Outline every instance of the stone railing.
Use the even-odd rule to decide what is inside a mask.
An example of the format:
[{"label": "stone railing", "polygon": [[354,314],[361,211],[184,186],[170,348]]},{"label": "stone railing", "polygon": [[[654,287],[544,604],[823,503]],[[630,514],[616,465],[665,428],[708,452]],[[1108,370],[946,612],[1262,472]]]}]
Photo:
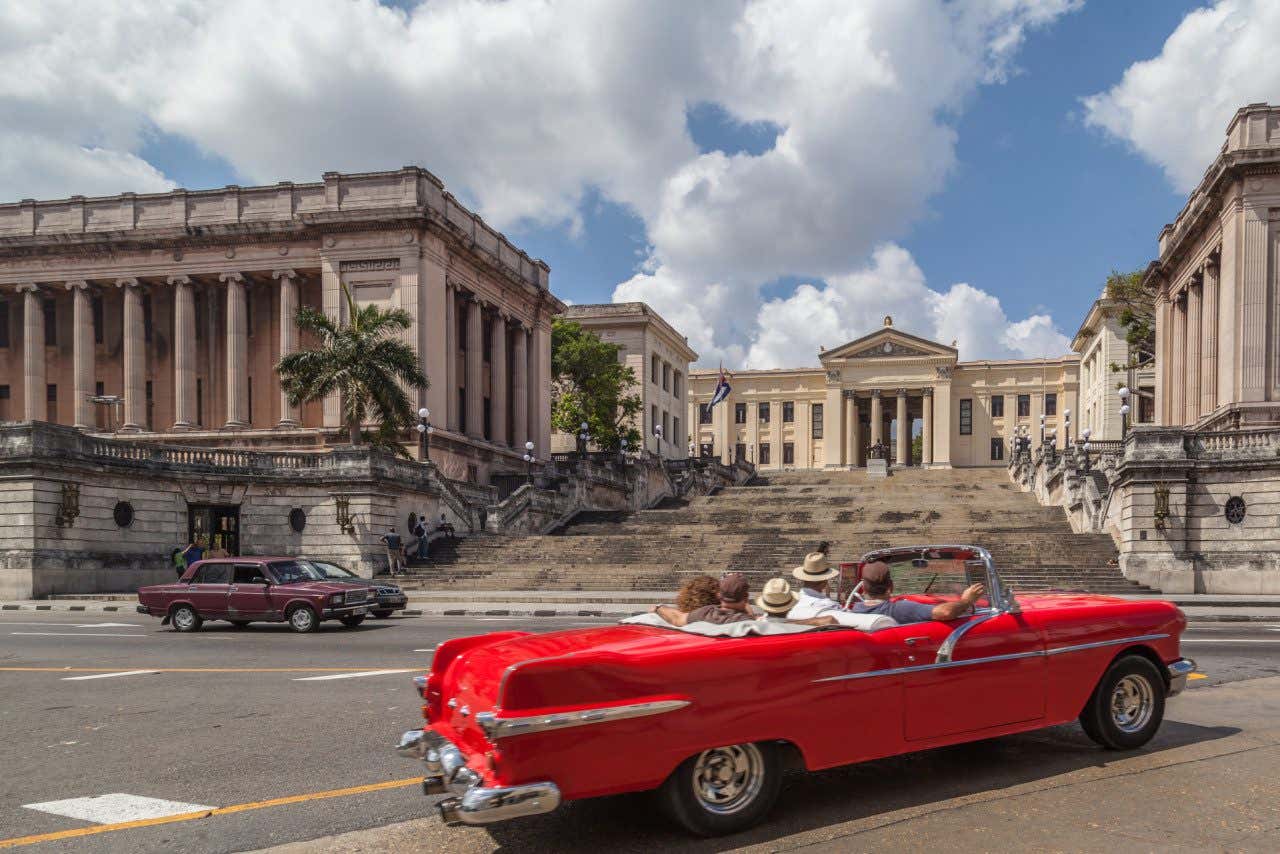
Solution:
[{"label": "stone railing", "polygon": [[510,534],[537,534],[560,523],[572,509],[570,498],[556,491],[542,490],[526,483],[517,489],[503,501],[488,508],[488,519],[487,528],[497,533]]},{"label": "stone railing", "polygon": [[1188,433],[1184,439],[1186,452],[1189,457],[1199,459],[1232,456],[1243,456],[1250,457],[1261,456],[1270,457],[1275,456],[1280,448],[1280,429],[1252,430]]}]

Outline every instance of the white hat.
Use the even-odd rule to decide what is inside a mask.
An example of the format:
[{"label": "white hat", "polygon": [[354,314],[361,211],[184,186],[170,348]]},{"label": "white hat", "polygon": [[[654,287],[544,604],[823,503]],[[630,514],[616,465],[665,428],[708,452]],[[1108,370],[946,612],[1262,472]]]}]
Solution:
[{"label": "white hat", "polygon": [[803,565],[795,568],[792,572],[792,576],[805,583],[818,583],[836,577],[840,571],[830,567],[826,555],[820,552],[812,552],[806,555]]},{"label": "white hat", "polygon": [[788,582],[783,578],[775,578],[767,581],[763,588],[762,594],[756,599],[756,605],[769,614],[781,616],[789,612],[796,603],[799,597],[792,591]]}]

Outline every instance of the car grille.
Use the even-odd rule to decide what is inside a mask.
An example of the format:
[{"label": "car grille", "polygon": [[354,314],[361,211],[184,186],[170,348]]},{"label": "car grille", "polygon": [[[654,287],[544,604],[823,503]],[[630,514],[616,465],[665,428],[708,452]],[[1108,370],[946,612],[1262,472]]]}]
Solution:
[{"label": "car grille", "polygon": [[365,603],[368,597],[367,591],[363,590],[357,591],[349,591],[346,595],[345,600],[345,604],[349,605]]},{"label": "car grille", "polygon": [[397,587],[381,586],[377,588],[377,594],[383,596],[392,596],[399,595],[402,591]]}]

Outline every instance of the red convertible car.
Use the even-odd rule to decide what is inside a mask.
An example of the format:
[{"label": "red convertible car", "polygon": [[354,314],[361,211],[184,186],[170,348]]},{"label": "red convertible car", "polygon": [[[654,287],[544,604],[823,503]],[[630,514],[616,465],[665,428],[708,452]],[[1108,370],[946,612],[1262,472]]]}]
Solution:
[{"label": "red convertible car", "polygon": [[[1110,749],[1134,749],[1146,743],[1160,727],[1166,699],[1182,690],[1194,666],[1178,649],[1186,617],[1171,603],[1072,593],[1015,594],[1002,584],[988,552],[975,546],[923,546],[870,552],[851,571],[854,584],[864,563],[889,562],[896,590],[920,602],[944,602],[975,581],[986,585],[986,594],[965,618],[900,625],[878,616],[863,629],[754,621],[726,626],[695,623],[681,629],[658,624],[656,615],[641,615],[616,626],[538,634],[506,632],[449,640],[436,650],[430,674],[416,679],[428,726],[404,733],[397,750],[425,762],[424,792],[454,794],[437,805],[446,824],[481,824],[551,811],[563,801],[657,788],[666,812],[694,834],[714,835],[738,831],[764,818],[778,794],[782,768],[820,769],[1056,725],[1078,719],[1090,738]],[[849,727],[831,727],[831,720],[854,721]]]}]

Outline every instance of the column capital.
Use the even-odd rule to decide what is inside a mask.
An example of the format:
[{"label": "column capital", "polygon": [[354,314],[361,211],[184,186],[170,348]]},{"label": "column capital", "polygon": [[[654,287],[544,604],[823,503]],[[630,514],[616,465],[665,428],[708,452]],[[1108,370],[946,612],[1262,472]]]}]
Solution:
[{"label": "column capital", "polygon": [[131,277],[117,279],[115,283],[116,287],[121,288],[131,288],[129,289],[140,287],[139,279]]},{"label": "column capital", "polygon": [[906,397],[908,394],[908,389],[904,387],[899,388],[895,390],[898,397]]},{"label": "column capital", "polygon": [[39,295],[42,291],[41,286],[35,282],[21,282],[16,285],[16,291],[19,293],[33,293]]},{"label": "column capital", "polygon": [[243,273],[238,271],[227,271],[219,274],[219,281],[226,283],[236,282],[241,284],[245,283],[245,277]]},{"label": "column capital", "polygon": [[922,389],[922,395],[925,397],[932,397],[934,392],[933,386],[929,386]]},{"label": "column capital", "polygon": [[190,277],[186,275],[173,275],[166,278],[167,284],[171,286],[186,285],[192,284],[192,281]]},{"label": "column capital", "polygon": [[873,398],[880,398],[882,395],[882,391],[879,389],[872,389],[870,392],[870,396]]},{"label": "column capital", "polygon": [[68,280],[64,285],[68,291],[76,291],[74,290],[88,291],[90,286],[87,280],[80,279],[78,280]]},{"label": "column capital", "polygon": [[291,280],[297,278],[298,275],[294,269],[281,269],[273,271],[271,275],[273,279],[280,279],[282,282]]}]

